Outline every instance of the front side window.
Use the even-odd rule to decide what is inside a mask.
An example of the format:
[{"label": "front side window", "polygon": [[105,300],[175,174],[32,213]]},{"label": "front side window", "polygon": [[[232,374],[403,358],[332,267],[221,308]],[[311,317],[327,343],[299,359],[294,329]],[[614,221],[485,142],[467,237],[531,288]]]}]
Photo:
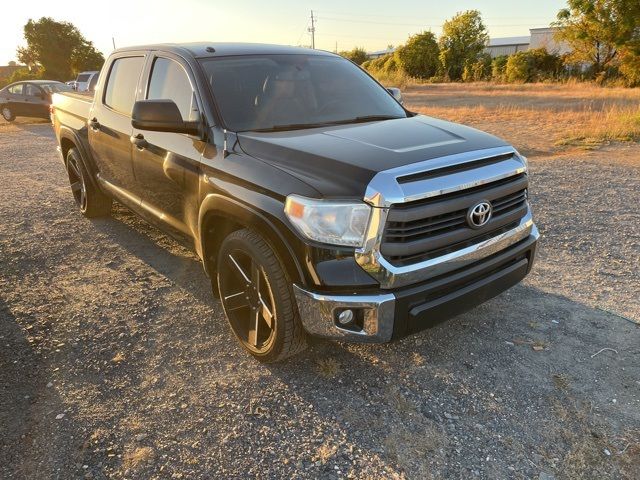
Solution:
[{"label": "front side window", "polygon": [[144,63],[144,57],[126,57],[116,59],[112,64],[105,90],[104,97],[104,104],[117,112],[130,116],[136,96],[136,92],[139,79]]},{"label": "front side window", "polygon": [[27,96],[34,97],[41,96],[42,93],[40,89],[36,86],[32,84],[26,84],[25,87],[24,94]]},{"label": "front side window", "polygon": [[63,83],[52,83],[48,84],[43,84],[41,85],[42,89],[51,94],[52,93],[71,91],[73,91],[71,87]]},{"label": "front side window", "polygon": [[202,65],[214,96],[226,125],[234,131],[300,128],[361,121],[368,118],[386,119],[407,117],[406,112],[385,90],[358,67],[343,58],[326,55],[293,54],[289,55],[252,55],[214,58],[202,60]]},{"label": "front side window", "polygon": [[161,99],[172,100],[177,106],[182,116],[183,120],[189,121],[194,120],[193,115],[195,114],[194,93],[187,74],[182,66],[175,61],[159,57],[154,62],[147,95],[147,99]]}]

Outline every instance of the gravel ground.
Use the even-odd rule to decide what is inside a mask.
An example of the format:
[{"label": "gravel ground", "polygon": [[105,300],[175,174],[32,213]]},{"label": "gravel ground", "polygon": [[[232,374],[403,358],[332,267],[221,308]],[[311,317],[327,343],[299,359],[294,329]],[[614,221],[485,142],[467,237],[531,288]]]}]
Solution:
[{"label": "gravel ground", "polygon": [[640,178],[639,147],[614,147],[575,158],[532,160],[532,195],[543,239],[537,266],[525,282],[470,312],[420,334],[390,345],[364,346],[314,341],[309,351],[285,363],[265,367],[244,354],[232,339],[218,302],[211,297],[206,277],[194,256],[120,206],[111,220],[87,221],[75,210],[49,125],[0,125],[0,444],[0,478],[421,478],[640,478],[640,327],[640,269]]}]

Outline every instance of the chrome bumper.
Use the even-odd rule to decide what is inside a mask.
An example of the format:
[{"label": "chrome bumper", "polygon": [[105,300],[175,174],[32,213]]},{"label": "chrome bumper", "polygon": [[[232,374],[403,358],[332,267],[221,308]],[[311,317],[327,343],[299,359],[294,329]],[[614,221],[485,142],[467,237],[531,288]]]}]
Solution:
[{"label": "chrome bumper", "polygon": [[[391,294],[367,295],[328,295],[310,292],[294,285],[294,291],[301,319],[305,330],[312,335],[340,340],[360,342],[383,343],[392,340],[395,306],[395,296]],[[364,325],[362,330],[358,332],[339,327],[335,321],[336,312],[343,309],[364,309]]]},{"label": "chrome bumper", "polygon": [[[373,295],[332,295],[310,292],[294,284],[294,291],[302,323],[306,331],[312,335],[339,340],[366,343],[385,343],[392,339],[395,320],[396,295],[390,291]],[[528,214],[516,228],[496,237],[450,254],[422,263],[420,269],[415,269],[416,265],[411,265],[411,271],[401,273],[401,277],[396,278],[394,283],[397,287],[399,278],[402,285],[419,282],[465,266],[501,251],[527,238],[537,242],[540,235],[530,216]],[[362,309],[364,313],[363,329],[357,332],[340,327],[336,321],[336,314],[345,309]]]}]

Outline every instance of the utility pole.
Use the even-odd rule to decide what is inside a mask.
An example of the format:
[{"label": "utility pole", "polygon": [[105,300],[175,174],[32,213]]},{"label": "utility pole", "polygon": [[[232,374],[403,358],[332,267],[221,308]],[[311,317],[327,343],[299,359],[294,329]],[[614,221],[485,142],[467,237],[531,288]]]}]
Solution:
[{"label": "utility pole", "polygon": [[112,37],[113,48],[114,50],[116,49],[115,40],[113,36]]},{"label": "utility pole", "polygon": [[311,28],[310,26],[308,30],[311,34],[312,44],[312,49],[315,49],[315,20],[313,12],[313,10],[311,10]]}]

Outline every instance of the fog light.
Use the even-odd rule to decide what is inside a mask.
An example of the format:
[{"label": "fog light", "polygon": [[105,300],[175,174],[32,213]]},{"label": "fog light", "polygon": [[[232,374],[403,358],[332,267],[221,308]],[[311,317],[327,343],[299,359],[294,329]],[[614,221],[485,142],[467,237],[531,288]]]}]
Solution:
[{"label": "fog light", "polygon": [[354,318],[354,314],[352,310],[347,309],[347,310],[342,311],[338,316],[338,320],[341,325],[346,325],[350,324],[353,320]]}]

